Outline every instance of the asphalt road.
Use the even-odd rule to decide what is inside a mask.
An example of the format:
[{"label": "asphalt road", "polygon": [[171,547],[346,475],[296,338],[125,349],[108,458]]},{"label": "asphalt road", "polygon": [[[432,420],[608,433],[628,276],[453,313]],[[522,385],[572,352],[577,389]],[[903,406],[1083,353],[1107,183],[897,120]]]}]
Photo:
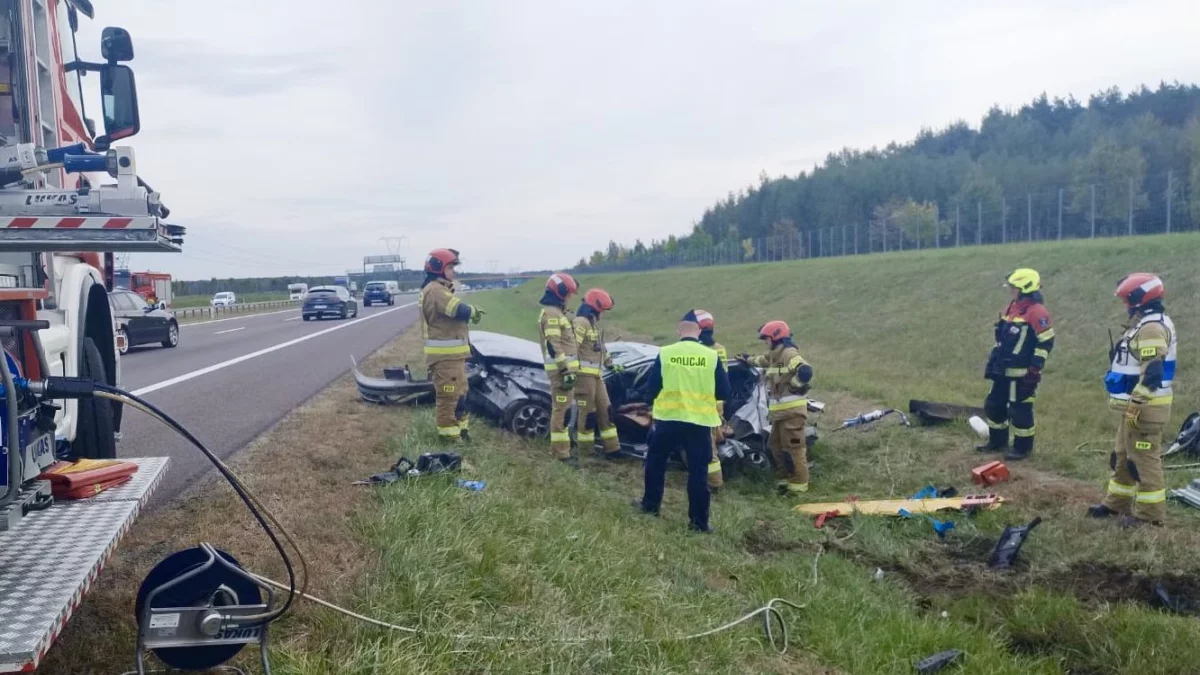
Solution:
[{"label": "asphalt road", "polygon": [[[181,325],[180,345],[172,350],[155,346],[133,348],[121,359],[121,387],[147,399],[179,421],[218,455],[227,458],[298,406],[349,371],[351,354],[360,361],[410,327],[418,316],[411,297],[400,296],[395,306],[361,308],[358,319],[303,321],[297,309]],[[154,503],[163,503],[212,468],[198,451],[163,425],[135,410],[125,409],[118,456],[169,456],[171,460],[165,480],[155,494]]]}]

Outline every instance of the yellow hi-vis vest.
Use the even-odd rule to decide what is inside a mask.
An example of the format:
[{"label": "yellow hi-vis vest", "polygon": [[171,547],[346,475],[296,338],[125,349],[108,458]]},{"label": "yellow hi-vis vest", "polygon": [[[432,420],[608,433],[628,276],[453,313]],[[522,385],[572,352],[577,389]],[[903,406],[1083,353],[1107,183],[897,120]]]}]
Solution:
[{"label": "yellow hi-vis vest", "polygon": [[718,357],[714,350],[697,342],[681,341],[661,349],[659,355],[661,367],[662,389],[653,403],[653,416],[655,420],[685,422],[707,427],[719,427],[722,421],[716,410],[715,382]]}]

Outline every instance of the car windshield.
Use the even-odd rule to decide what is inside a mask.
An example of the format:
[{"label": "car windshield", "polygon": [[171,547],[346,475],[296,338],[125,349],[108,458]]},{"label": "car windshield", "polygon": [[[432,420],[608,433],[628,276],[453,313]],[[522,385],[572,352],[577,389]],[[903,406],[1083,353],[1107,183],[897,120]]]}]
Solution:
[{"label": "car windshield", "polygon": [[217,299],[227,299],[231,297],[232,295],[231,293],[223,292],[219,293],[217,293],[214,297]]},{"label": "car windshield", "polygon": [[381,283],[370,283],[372,284],[367,284],[366,289],[369,290],[383,290],[387,287]]},{"label": "car windshield", "polygon": [[314,289],[309,291],[309,295],[336,295],[336,291],[333,289]]}]

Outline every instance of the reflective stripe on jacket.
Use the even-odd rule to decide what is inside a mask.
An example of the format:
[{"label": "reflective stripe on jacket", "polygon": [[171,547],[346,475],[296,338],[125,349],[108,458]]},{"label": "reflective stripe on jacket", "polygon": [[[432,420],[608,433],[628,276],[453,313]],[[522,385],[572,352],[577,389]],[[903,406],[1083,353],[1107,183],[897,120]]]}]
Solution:
[{"label": "reflective stripe on jacket", "polygon": [[653,416],[655,420],[685,422],[707,427],[720,427],[721,419],[717,412],[716,384],[718,365],[718,359],[715,351],[697,342],[685,340],[662,348],[659,355],[662,383],[662,387],[653,402]]},{"label": "reflective stripe on jacket", "polygon": [[437,279],[427,284],[421,289],[418,300],[426,360],[428,364],[454,360],[464,360],[470,356],[468,323],[457,318],[461,300],[454,295],[451,289],[452,282],[444,279]]},{"label": "reflective stripe on jacket", "polygon": [[[1126,331],[1114,347],[1109,370],[1105,378],[1106,389],[1114,406],[1123,406],[1134,400],[1151,405],[1170,405],[1173,400],[1173,381],[1176,368],[1177,332],[1171,320],[1165,313],[1155,312],[1143,316]],[[1154,361],[1161,361],[1161,372],[1148,376],[1148,370]]]}]

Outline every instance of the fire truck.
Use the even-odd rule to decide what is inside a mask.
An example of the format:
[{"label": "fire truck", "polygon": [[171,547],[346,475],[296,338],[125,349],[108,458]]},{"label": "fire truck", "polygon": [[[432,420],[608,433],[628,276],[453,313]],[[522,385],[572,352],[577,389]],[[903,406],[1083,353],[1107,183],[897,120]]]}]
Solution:
[{"label": "fire truck", "polygon": [[[168,213],[158,194],[138,176],[133,150],[113,143],[138,133],[140,124],[133,70],[124,64],[134,58],[132,38],[123,28],[104,28],[100,46],[103,62],[84,62],[76,51],[76,32],[82,19],[94,17],[90,0],[0,0],[0,352],[0,439],[0,673],[34,670],[165,470],[166,458],[124,458],[139,465],[133,482],[82,501],[57,501],[41,472],[59,459],[115,457],[122,410],[116,400],[99,396],[73,396],[46,388],[47,378],[69,378],[98,387],[117,387],[120,379],[119,344],[108,300],[115,252],[180,251],[184,230],[164,223]],[[84,104],[83,77],[99,78],[99,110]],[[99,134],[88,112],[97,113],[104,125]]]},{"label": "fire truck", "polygon": [[155,272],[131,272],[127,269],[118,268],[114,272],[113,281],[114,287],[124,287],[142,297],[150,306],[168,310],[172,305],[172,277],[169,273]]}]

